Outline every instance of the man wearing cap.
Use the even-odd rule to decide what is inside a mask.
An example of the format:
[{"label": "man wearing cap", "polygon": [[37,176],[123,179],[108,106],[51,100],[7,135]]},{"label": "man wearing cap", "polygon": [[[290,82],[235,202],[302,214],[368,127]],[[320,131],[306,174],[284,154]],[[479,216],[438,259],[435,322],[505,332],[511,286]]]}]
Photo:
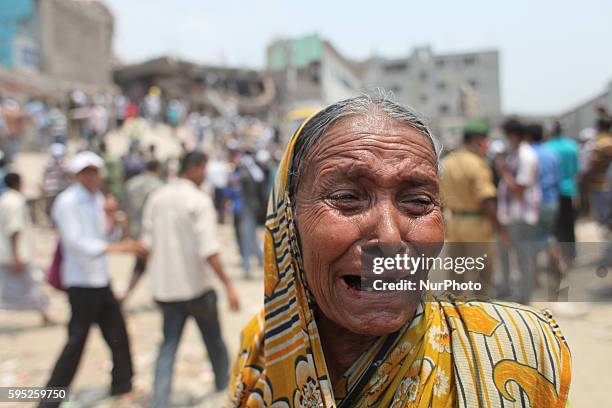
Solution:
[{"label": "man wearing cap", "polygon": [[[447,236],[449,255],[455,257],[471,257],[482,256],[483,248],[477,248],[476,243],[492,243],[494,231],[498,231],[501,239],[506,239],[505,232],[498,221],[496,206],[496,189],[491,168],[485,159],[488,145],[487,138],[489,127],[487,122],[481,119],[470,119],[464,127],[464,142],[463,146],[445,157],[442,162],[441,185],[441,190],[447,215]],[[490,283],[491,273],[490,264],[492,260],[488,256],[485,269],[480,272],[480,277],[470,276],[453,275],[454,279],[463,279],[468,280],[472,278],[484,284]]]},{"label": "man wearing cap", "polygon": [[[67,291],[72,312],[68,328],[68,340],[57,362],[47,385],[49,387],[66,387],[70,385],[76,372],[91,325],[95,323],[99,326],[103,336],[111,350],[113,359],[112,380],[110,391],[111,395],[117,395],[129,392],[132,387],[132,362],[125,322],[118,303],[111,290],[108,268],[107,254],[114,252],[141,254],[145,252],[143,248],[138,242],[129,240],[112,243],[108,243],[112,232],[106,229],[104,206],[105,200],[100,190],[102,183],[100,171],[104,165],[104,161],[97,155],[88,151],[77,154],[68,165],[68,169],[74,176],[75,182],[58,196],[52,208],[52,217],[59,232],[62,254],[62,267],[61,274],[62,284]],[[44,404],[44,406],[54,406],[54,404]]]}]

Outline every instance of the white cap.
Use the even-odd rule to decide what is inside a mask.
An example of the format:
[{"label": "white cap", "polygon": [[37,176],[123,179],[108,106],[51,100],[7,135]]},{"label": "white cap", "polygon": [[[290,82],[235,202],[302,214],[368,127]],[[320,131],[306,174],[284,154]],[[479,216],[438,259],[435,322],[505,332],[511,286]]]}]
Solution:
[{"label": "white cap", "polygon": [[49,149],[49,153],[54,157],[62,157],[64,156],[66,152],[66,146],[60,143],[54,143],[50,145]]},{"label": "white cap", "polygon": [[597,136],[597,131],[593,128],[585,128],[580,131],[579,136],[579,140],[583,142],[587,142],[593,139]]},{"label": "white cap", "polygon": [[68,170],[73,174],[77,174],[83,170],[88,167],[94,167],[100,169],[104,168],[104,161],[101,157],[94,153],[90,151],[82,151],[84,152],[77,153],[70,162],[68,166]]}]

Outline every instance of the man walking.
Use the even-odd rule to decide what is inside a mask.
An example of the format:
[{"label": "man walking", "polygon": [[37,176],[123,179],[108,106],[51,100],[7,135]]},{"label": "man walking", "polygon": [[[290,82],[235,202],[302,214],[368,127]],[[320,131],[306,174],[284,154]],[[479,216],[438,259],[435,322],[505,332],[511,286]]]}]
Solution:
[{"label": "man walking", "polygon": [[[126,194],[126,203],[129,225],[129,236],[133,239],[137,239],[141,236],[142,228],[142,213],[146,202],[152,193],[163,185],[160,173],[161,168],[160,163],[156,160],[151,160],[147,162],[144,172],[131,178],[127,181],[125,190]],[[127,290],[121,301],[122,303],[126,301],[140,279],[146,268],[146,259],[143,257],[138,257],[134,266],[131,279]]]},{"label": "man walking", "polygon": [[4,178],[4,182],[8,190],[0,195],[0,309],[13,310],[36,310],[40,312],[44,324],[50,324],[51,320],[46,312],[47,300],[41,287],[32,277],[34,269],[32,263],[33,252],[32,243],[32,224],[29,209],[27,205],[25,196],[21,193],[21,177],[16,173],[8,173]]},{"label": "man walking", "polygon": [[[109,238],[113,232],[106,229],[104,207],[105,199],[100,190],[102,183],[100,171],[104,166],[104,161],[94,153],[86,151],[77,154],[69,164],[68,169],[75,177],[75,182],[57,197],[52,210],[52,217],[59,231],[62,254],[61,280],[63,287],[67,290],[72,313],[68,327],[68,340],[57,362],[46,387],[66,387],[70,385],[77,370],[91,325],[95,323],[99,326],[103,336],[112,352],[113,365],[110,395],[120,395],[132,390],[132,363],[127,332],[123,316],[118,303],[111,290],[107,258],[106,254],[113,252],[142,253],[144,248],[135,241],[123,241],[109,244]],[[60,403],[41,403],[41,407],[56,406]]]},{"label": "man walking", "polygon": [[148,270],[152,284],[153,296],[160,306],[163,316],[163,342],[160,348],[155,371],[153,407],[168,407],[176,353],[187,317],[193,316],[201,332],[215,375],[215,384],[217,391],[227,387],[229,376],[228,356],[222,336],[217,309],[217,298],[211,283],[211,269],[224,284],[231,309],[238,310],[239,303],[231,283],[225,274],[219,257],[220,247],[216,230],[216,215],[212,201],[199,187],[205,178],[206,156],[199,152],[189,152],[181,159],[179,177],[153,193],[146,204],[143,219],[143,242],[150,251]]}]

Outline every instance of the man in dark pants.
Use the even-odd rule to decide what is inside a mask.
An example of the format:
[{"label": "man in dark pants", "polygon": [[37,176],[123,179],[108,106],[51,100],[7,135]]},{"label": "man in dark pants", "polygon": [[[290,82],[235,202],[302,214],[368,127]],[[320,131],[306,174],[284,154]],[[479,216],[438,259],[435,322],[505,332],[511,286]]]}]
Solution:
[{"label": "man in dark pants", "polygon": [[[164,340],[160,348],[155,374],[156,378],[154,394],[158,394],[155,390],[171,390],[172,374],[177,350],[187,318],[193,316],[201,333],[215,375],[215,389],[220,390],[225,388],[229,381],[229,361],[218,318],[217,303],[217,297],[215,291],[208,291],[202,295],[192,300],[173,302],[157,302],[162,312],[163,318],[163,332]],[[152,406],[164,406],[158,402]],[[169,393],[164,395],[169,397]]]},{"label": "man in dark pants", "polygon": [[[104,165],[103,159],[91,152],[83,152],[76,155],[69,165],[69,170],[74,174],[76,182],[58,196],[53,207],[52,216],[59,232],[62,251],[62,263],[61,278],[62,284],[67,290],[72,313],[68,327],[68,340],[57,362],[46,387],[69,387],[76,373],[90,328],[95,322],[100,328],[103,336],[112,352],[113,358],[112,380],[110,394],[119,395],[131,391],[133,372],[128,337],[124,320],[118,303],[111,290],[106,254],[112,252],[143,253],[143,247],[135,241],[123,241],[115,243],[108,243],[113,231],[106,231],[104,207],[105,198],[99,190],[102,183],[100,170]],[[59,402],[40,404],[45,407],[59,406]]]},{"label": "man in dark pants", "polygon": [[150,251],[147,267],[152,286],[153,296],[159,305],[163,316],[163,331],[164,339],[159,351],[155,372],[152,407],[165,408],[169,406],[175,357],[185,323],[189,315],[194,317],[200,329],[215,375],[215,386],[217,390],[225,389],[229,380],[229,361],[220,326],[217,309],[217,299],[212,284],[212,273],[216,274],[225,287],[231,310],[237,310],[239,306],[238,298],[231,283],[224,272],[219,255],[221,248],[216,229],[217,218],[211,198],[199,188],[204,179],[206,156],[199,152],[190,152],[181,159],[180,177],[153,192],[145,205],[142,227],[142,241]]},{"label": "man in dark pants", "polygon": [[72,313],[68,327],[69,339],[55,367],[48,385],[52,387],[59,386],[67,386],[72,380],[77,370],[90,328],[93,324],[97,323],[104,338],[112,352],[113,364],[112,374],[111,395],[122,394],[131,391],[132,365],[127,333],[124,320],[110,287],[98,288],[69,287],[68,295]]}]

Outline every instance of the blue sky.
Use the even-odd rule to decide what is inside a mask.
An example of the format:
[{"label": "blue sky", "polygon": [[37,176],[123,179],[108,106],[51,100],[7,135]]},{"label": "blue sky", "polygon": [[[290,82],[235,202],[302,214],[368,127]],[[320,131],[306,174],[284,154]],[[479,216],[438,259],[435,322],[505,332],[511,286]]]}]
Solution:
[{"label": "blue sky", "polygon": [[332,42],[340,52],[349,57],[359,59],[374,54],[390,57],[406,56],[414,46],[430,44],[435,52],[452,52],[497,48],[501,53],[501,75],[502,109],[508,113],[554,114],[562,112],[601,92],[612,79],[612,0],[515,0],[511,2],[483,0],[376,1],[312,0],[297,2],[278,0],[173,0],[105,0],[115,14],[115,51],[125,62],[136,62],[152,57],[168,54],[201,62],[242,66],[260,67],[265,64],[265,46],[275,37],[296,36],[316,32]]}]

